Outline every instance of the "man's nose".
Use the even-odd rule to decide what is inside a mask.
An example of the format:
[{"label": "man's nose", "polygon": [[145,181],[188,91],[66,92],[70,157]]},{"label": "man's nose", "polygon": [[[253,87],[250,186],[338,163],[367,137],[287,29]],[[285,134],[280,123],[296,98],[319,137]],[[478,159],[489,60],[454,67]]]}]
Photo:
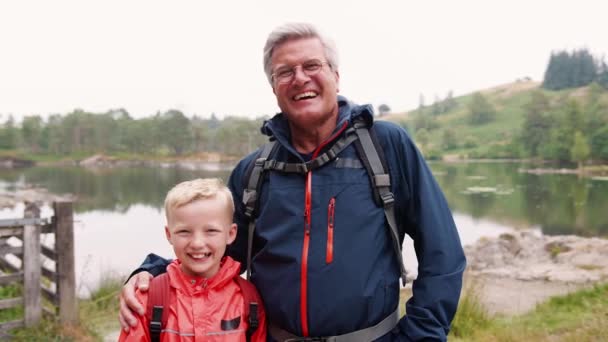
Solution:
[{"label": "man's nose", "polygon": [[301,67],[303,66],[298,66],[294,68],[294,83],[300,83],[307,82],[309,79],[310,81],[310,76],[303,71],[305,70]]}]

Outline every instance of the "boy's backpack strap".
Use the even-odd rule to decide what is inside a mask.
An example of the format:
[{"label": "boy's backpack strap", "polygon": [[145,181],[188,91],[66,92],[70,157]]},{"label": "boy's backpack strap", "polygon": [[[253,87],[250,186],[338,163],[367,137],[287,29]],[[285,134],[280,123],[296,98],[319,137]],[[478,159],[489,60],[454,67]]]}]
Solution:
[{"label": "boy's backpack strap", "polygon": [[266,161],[277,144],[276,139],[265,144],[262,148],[260,153],[254,163],[248,177],[247,186],[244,190],[242,198],[242,201],[245,206],[245,214],[249,222],[248,227],[247,262],[247,270],[246,275],[247,279],[250,279],[251,271],[251,260],[253,241],[255,226],[255,219],[258,203],[257,201],[259,196],[263,179],[264,166]]},{"label": "boy's backpack strap", "polygon": [[169,277],[167,273],[163,273],[153,278],[150,282],[148,293],[147,311],[146,312],[149,322],[149,329],[151,340],[153,342],[159,342],[162,329],[166,326],[169,310],[164,310],[169,304],[170,288]]},{"label": "boy's backpack strap", "polygon": [[383,207],[389,228],[389,232],[393,243],[393,247],[399,263],[402,283],[405,287],[406,281],[406,272],[401,251],[402,250],[396,222],[394,206],[394,196],[391,190],[391,183],[390,176],[384,156],[375,136],[373,129],[368,128],[363,120],[356,120],[354,125],[358,139],[355,145],[370,178],[376,203]]},{"label": "boy's backpack strap", "polygon": [[244,308],[244,319],[246,318],[248,321],[248,327],[246,331],[246,338],[247,342],[250,342],[252,337],[256,330],[259,326],[259,321],[261,314],[260,312],[262,308],[261,303],[258,303],[255,293],[257,292],[253,284],[239,276],[236,276],[234,279],[240,288],[243,296]]}]

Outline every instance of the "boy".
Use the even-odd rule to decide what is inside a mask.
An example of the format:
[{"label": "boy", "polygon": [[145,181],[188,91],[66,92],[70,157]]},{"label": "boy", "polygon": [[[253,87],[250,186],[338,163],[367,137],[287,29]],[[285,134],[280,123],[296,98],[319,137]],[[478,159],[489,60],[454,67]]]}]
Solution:
[{"label": "boy", "polygon": [[[265,315],[260,297],[252,284],[239,277],[240,264],[224,254],[227,245],[231,244],[236,236],[236,226],[232,221],[234,210],[232,195],[219,179],[197,179],[180,183],[168,192],[165,201],[165,212],[167,220],[165,231],[167,239],[172,246],[177,258],[166,267],[168,277],[164,284],[165,288],[169,288],[163,305],[158,303],[159,293],[157,289],[163,286],[162,280],[151,283],[149,292],[137,292],[137,296],[148,310],[146,315],[138,317],[138,324],[127,333],[122,329],[119,341],[151,341],[155,340],[168,341],[198,340],[209,341],[266,341]],[[162,311],[152,306],[163,306]]]}]

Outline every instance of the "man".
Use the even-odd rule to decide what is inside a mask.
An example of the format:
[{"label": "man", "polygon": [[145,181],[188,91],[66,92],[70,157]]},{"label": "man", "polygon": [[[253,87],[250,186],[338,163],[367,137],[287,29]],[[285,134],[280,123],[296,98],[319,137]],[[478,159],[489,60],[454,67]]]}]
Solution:
[{"label": "man", "polygon": [[[353,143],[338,152],[338,157],[313,170],[305,167],[303,174],[268,171],[263,179],[253,240],[252,281],[258,288],[266,306],[270,336],[277,340],[293,339],[306,341],[308,337],[335,337],[326,340],[345,341],[394,341],[445,340],[458,304],[465,262],[457,231],[445,199],[423,158],[403,129],[391,123],[381,121],[373,123],[373,130],[389,169],[391,190],[394,197],[394,214],[400,244],[406,232],[413,239],[419,265],[418,276],[413,285],[413,297],[406,303],[407,316],[394,319],[399,299],[400,264],[393,248],[387,215],[383,207],[376,204],[369,176]],[[292,164],[313,160],[330,149],[348,133],[355,123],[362,121],[372,126],[372,107],[355,105],[338,95],[339,81],[337,54],[333,45],[309,24],[287,24],[276,29],[269,35],[264,51],[264,68],[282,112],[264,124],[262,131],[277,141],[278,146],[269,159]],[[242,198],[253,163],[260,155],[256,152],[244,158],[231,173],[229,184],[236,203],[235,221],[238,225],[237,239],[228,253],[237,260],[246,262],[248,222]],[[126,328],[135,319],[129,308],[141,309],[133,294],[135,288],[147,287],[150,275],[142,272],[128,281],[121,294],[121,325]],[[162,272],[167,262],[151,254],[137,271]]]}]

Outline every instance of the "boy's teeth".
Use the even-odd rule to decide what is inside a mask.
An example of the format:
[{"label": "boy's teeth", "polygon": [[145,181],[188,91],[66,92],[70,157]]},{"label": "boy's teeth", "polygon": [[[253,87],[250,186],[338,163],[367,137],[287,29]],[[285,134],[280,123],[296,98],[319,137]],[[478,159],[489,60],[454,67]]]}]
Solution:
[{"label": "boy's teeth", "polygon": [[211,254],[209,253],[204,253],[202,254],[191,254],[191,257],[195,259],[201,259],[205,257],[207,257]]}]

